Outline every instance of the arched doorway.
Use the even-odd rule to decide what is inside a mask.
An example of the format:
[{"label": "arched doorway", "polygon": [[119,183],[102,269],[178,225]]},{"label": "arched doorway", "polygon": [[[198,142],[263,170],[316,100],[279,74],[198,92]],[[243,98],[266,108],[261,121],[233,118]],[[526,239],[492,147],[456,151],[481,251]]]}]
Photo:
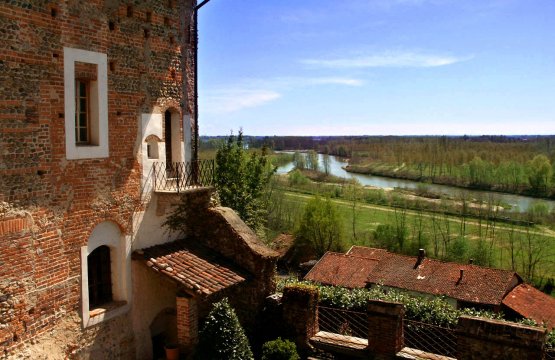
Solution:
[{"label": "arched doorway", "polygon": [[165,359],[164,345],[169,344],[177,344],[177,322],[176,309],[172,308],[167,308],[160,311],[149,326],[152,344],[152,349],[153,359]]}]

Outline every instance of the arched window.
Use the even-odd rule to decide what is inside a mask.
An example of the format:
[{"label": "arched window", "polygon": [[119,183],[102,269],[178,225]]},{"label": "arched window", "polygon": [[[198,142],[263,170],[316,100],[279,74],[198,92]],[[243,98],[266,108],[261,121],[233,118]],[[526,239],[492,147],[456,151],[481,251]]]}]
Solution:
[{"label": "arched window", "polygon": [[114,222],[104,221],[96,226],[91,233],[85,246],[81,246],[81,267],[82,275],[81,279],[82,311],[83,326],[88,327],[122,314],[129,310],[130,291],[131,287],[130,280],[130,262],[128,238],[122,234],[119,228]]},{"label": "arched window", "polygon": [[112,301],[112,283],[111,279],[112,275],[110,257],[110,248],[105,245],[97,247],[87,258],[88,272],[89,307],[93,308]]}]

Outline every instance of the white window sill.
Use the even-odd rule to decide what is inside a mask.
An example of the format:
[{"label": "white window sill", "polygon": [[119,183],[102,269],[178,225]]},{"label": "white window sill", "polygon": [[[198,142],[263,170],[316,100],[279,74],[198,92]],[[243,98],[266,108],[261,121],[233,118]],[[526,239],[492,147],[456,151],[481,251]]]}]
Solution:
[{"label": "white window sill", "polygon": [[84,328],[90,327],[100,323],[124,314],[128,312],[130,308],[129,304],[125,301],[115,301],[108,303],[90,310],[88,313],[87,319],[84,319]]}]

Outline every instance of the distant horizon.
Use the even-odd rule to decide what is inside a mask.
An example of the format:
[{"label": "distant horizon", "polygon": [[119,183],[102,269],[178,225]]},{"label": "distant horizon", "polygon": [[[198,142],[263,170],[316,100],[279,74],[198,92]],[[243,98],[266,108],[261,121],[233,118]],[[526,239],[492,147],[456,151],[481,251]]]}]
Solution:
[{"label": "distant horizon", "polygon": [[[520,138],[525,137],[555,137],[555,134],[482,134],[478,135],[464,134],[459,135],[455,134],[418,134],[396,135],[371,135],[367,134],[359,135],[350,134],[344,135],[266,135],[268,134],[260,135],[242,133],[244,137],[313,137],[311,138],[318,137],[326,138],[335,137],[466,137],[516,137]],[[237,136],[238,132],[228,133],[229,134],[209,135],[200,135],[200,137],[227,137],[231,135]]]},{"label": "distant horizon", "polygon": [[338,2],[333,0],[275,1],[243,0],[212,0],[199,11],[199,125],[201,134],[213,135],[243,128],[247,133],[291,136],[309,134],[333,135],[342,134],[363,134],[402,136],[435,134],[452,136],[479,135],[555,134],[555,49],[551,40],[555,30],[551,15],[555,13],[555,0],[464,0],[353,0]]}]

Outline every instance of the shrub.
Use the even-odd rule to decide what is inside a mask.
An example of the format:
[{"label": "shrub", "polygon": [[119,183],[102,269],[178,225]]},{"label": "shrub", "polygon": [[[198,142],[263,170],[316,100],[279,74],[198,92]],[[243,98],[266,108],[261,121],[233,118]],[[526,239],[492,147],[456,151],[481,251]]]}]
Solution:
[{"label": "shrub", "polygon": [[276,340],[270,341],[263,344],[262,351],[262,360],[299,360],[300,358],[297,352],[296,346],[292,341],[288,340],[282,340],[279,336]]},{"label": "shrub", "polygon": [[206,319],[203,327],[199,335],[199,343],[195,357],[200,360],[202,359],[221,360],[245,360],[254,359],[248,340],[244,332],[234,311],[229,304],[227,297],[221,301],[214,304],[212,309]]}]

